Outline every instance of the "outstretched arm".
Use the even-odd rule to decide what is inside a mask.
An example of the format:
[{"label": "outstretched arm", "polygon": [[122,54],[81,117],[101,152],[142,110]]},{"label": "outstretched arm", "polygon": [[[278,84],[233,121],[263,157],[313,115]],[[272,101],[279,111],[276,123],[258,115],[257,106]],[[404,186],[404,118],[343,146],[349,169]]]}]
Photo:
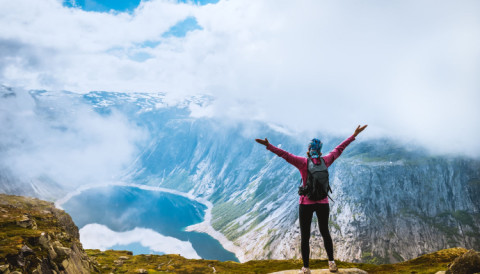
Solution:
[{"label": "outstretched arm", "polygon": [[303,167],[306,163],[306,158],[297,156],[290,153],[281,149],[270,144],[267,138],[263,139],[255,139],[256,142],[266,146],[267,149],[276,154],[284,159],[289,163],[293,165],[299,169],[303,168]]},{"label": "outstretched arm", "polygon": [[359,125],[354,132],[355,133],[344,141],[328,154],[325,156],[323,158],[327,167],[331,165],[342,153],[347,146],[353,141],[354,141],[356,136],[364,130],[367,126],[368,125],[361,126]]}]

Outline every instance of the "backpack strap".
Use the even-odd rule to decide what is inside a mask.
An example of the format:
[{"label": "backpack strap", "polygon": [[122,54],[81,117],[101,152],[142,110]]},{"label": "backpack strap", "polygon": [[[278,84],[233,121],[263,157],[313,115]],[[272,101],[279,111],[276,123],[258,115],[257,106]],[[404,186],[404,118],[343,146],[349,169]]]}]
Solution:
[{"label": "backpack strap", "polygon": [[303,182],[305,186],[306,186],[310,172],[310,164],[312,161],[310,157],[308,157],[307,160],[307,172],[306,181]]},{"label": "backpack strap", "polygon": [[[328,192],[333,193],[332,188],[331,190],[330,184],[329,184],[327,192],[327,197],[333,202],[335,202],[328,193]],[[321,164],[320,165],[326,169],[327,169],[324,159],[321,157],[319,157],[321,162]]]},{"label": "backpack strap", "polygon": [[329,194],[327,192],[327,197],[334,203],[336,202],[331,198]]}]

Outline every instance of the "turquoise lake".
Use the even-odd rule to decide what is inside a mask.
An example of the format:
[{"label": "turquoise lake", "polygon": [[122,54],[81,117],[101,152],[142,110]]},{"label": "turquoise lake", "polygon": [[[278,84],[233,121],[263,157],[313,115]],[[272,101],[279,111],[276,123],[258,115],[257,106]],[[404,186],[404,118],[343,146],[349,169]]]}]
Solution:
[{"label": "turquoise lake", "polygon": [[[137,227],[151,229],[165,236],[173,237],[183,241],[189,241],[199,256],[204,259],[227,261],[238,261],[234,254],[224,249],[217,240],[205,233],[183,231],[185,227],[203,221],[204,213],[207,207],[205,205],[182,196],[159,191],[144,190],[136,187],[118,186],[109,186],[89,189],[70,199],[61,206],[70,214],[80,230],[84,225],[95,223],[103,225],[116,232],[130,231]],[[136,254],[163,254],[153,251],[137,242],[126,245],[112,245],[109,249],[129,250]]]}]

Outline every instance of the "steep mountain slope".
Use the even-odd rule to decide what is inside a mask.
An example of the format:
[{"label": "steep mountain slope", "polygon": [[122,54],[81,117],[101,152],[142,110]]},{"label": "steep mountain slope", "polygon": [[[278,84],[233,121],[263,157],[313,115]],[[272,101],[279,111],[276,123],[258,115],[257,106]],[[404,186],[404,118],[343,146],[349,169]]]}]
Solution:
[{"label": "steep mountain slope", "polygon": [[[205,97],[190,98],[174,103],[168,102],[163,94],[135,94],[92,92],[82,96],[68,93],[31,92],[38,114],[50,113],[49,119],[56,119],[56,113],[48,110],[60,98],[72,103],[73,108],[78,104],[90,106],[99,115],[106,117],[120,113],[128,122],[145,131],[147,136],[134,144],[138,150],[134,158],[113,179],[122,181],[170,188],[208,198],[213,204],[212,226],[234,243],[239,260],[299,258],[298,197],[296,192],[300,176],[295,168],[254,142],[253,138],[268,137],[271,142],[297,155],[304,155],[310,135],[300,137],[287,135],[266,124],[257,122],[227,121],[223,119],[191,117],[190,106],[204,107],[212,98]],[[432,156],[417,147],[406,148],[390,140],[364,140],[360,138],[348,147],[344,153],[329,169],[333,191],[330,223],[337,259],[378,263],[400,261],[413,258],[424,253],[455,246],[480,249],[480,161],[461,157]],[[317,227],[313,222],[312,258],[324,257],[323,247]],[[341,142],[343,138],[319,135],[325,144],[323,151],[328,152]],[[16,193],[14,175],[12,180],[3,182],[1,192]],[[38,196],[39,192],[32,186],[33,194]],[[49,182],[47,173],[41,181]],[[9,168],[3,161],[2,170]],[[35,179],[30,185],[38,185]],[[73,186],[62,186],[65,190]],[[61,184],[53,180],[52,184]]]}]

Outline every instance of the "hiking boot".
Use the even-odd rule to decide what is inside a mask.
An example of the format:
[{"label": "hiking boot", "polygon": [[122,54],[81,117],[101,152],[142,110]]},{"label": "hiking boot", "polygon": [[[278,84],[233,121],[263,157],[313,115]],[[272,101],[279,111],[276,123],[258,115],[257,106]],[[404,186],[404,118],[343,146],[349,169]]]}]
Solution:
[{"label": "hiking boot", "polygon": [[300,274],[311,274],[311,272],[309,268],[302,267],[302,269],[297,273]]},{"label": "hiking boot", "polygon": [[329,268],[330,272],[336,272],[338,271],[338,267],[336,265],[334,261],[329,261]]}]

